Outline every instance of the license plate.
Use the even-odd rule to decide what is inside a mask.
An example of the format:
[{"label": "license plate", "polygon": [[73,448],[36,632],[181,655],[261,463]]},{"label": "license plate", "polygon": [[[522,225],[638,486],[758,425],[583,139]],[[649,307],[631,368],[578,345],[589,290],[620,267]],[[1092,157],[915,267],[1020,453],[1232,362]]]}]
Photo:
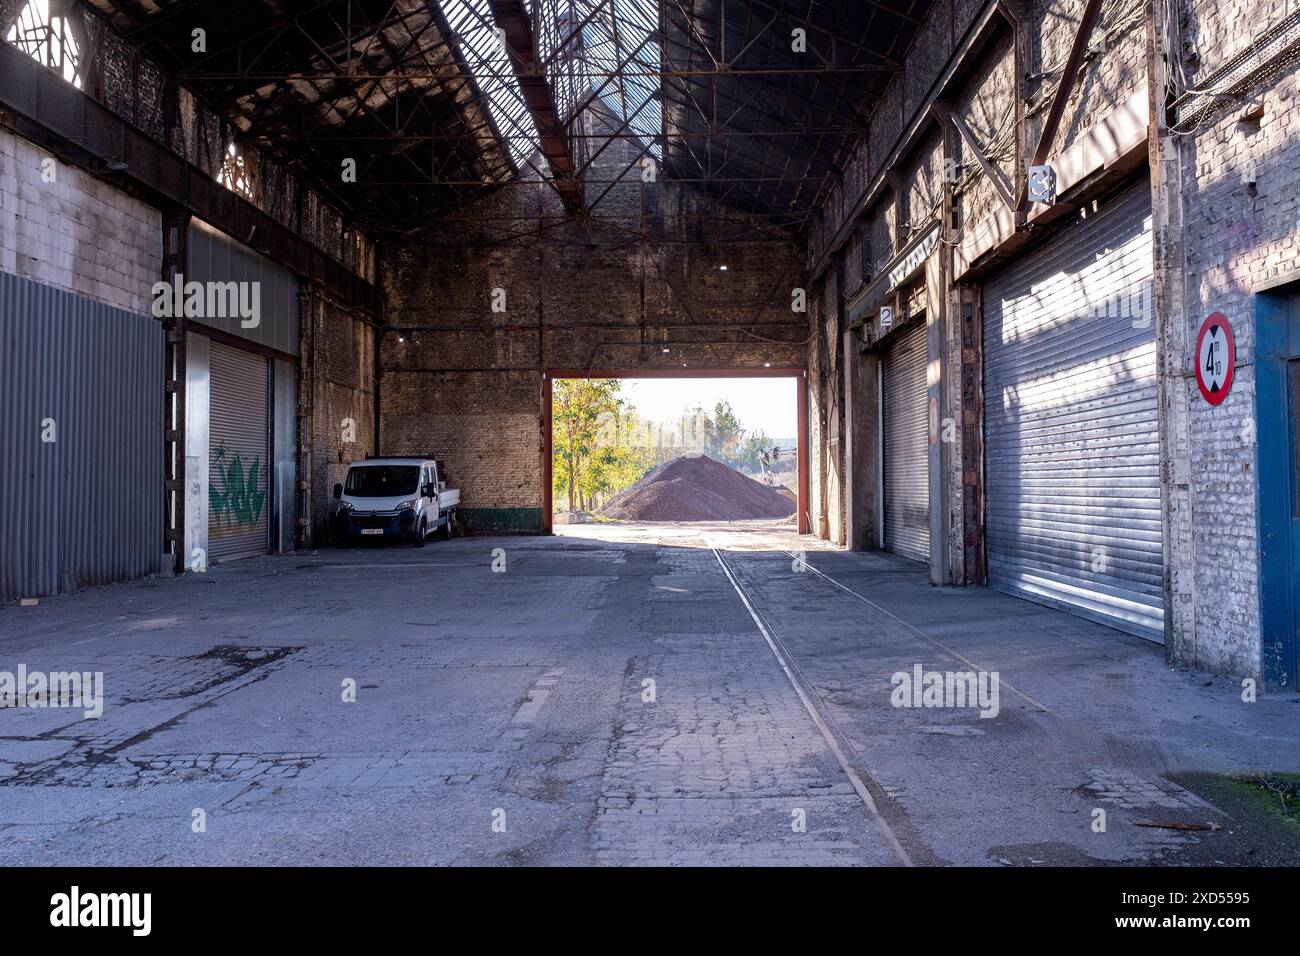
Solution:
[{"label": "license plate", "polygon": [[360,533],[363,535],[381,535],[384,533],[383,529],[379,528],[373,529],[361,529]]}]

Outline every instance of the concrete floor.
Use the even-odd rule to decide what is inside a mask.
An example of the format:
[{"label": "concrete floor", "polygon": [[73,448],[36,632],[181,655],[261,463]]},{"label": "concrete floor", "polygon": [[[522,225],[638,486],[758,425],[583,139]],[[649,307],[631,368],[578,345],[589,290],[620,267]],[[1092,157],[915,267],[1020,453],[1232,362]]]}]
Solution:
[{"label": "concrete floor", "polygon": [[[1300,769],[1300,696],[1280,693],[1242,704],[1237,680],[1168,669],[1157,646],[987,589],[931,589],[920,566],[888,555],[836,552],[775,525],[572,526],[553,538],[467,538],[415,548],[371,548],[245,560],[179,579],[142,581],[0,609],[0,669],[103,671],[107,705],[97,721],[63,709],[0,709],[0,864],[970,864],[1300,862],[1300,845],[1196,794],[1198,774]],[[891,674],[919,663],[929,670],[995,669],[1002,679],[999,716],[982,720],[974,710],[891,707]],[[1214,823],[1213,832],[1138,826],[1142,823]],[[799,570],[788,551],[803,549],[813,570]],[[356,703],[342,701],[345,679],[357,684]],[[1106,810],[1106,832],[1093,830],[1096,809]]]}]

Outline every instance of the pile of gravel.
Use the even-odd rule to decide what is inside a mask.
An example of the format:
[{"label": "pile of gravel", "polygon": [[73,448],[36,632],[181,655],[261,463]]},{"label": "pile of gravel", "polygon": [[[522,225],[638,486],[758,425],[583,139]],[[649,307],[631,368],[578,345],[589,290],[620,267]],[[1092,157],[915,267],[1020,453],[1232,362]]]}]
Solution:
[{"label": "pile of gravel", "polygon": [[737,520],[787,517],[795,512],[795,503],[775,488],[764,485],[702,454],[688,454],[669,460],[612,499],[600,513],[610,518],[634,521],[684,521]]}]

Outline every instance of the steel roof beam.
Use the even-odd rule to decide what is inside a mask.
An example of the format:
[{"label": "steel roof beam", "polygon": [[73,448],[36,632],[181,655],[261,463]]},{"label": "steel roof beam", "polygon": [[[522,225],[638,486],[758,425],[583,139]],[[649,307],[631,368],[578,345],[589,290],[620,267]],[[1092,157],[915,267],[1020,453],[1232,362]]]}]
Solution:
[{"label": "steel roof beam", "polygon": [[497,28],[502,31],[523,100],[532,116],[537,132],[540,148],[552,173],[551,183],[569,210],[578,212],[583,206],[581,185],[577,175],[572,149],[538,50],[531,19],[521,0],[489,0],[489,6]]}]

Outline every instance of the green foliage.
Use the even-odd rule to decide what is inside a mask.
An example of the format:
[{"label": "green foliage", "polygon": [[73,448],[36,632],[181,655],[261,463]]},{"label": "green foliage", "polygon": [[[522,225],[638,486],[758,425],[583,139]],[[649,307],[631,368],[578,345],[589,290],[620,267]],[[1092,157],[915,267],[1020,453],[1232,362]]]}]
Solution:
[{"label": "green foliage", "polygon": [[735,467],[745,471],[756,472],[761,470],[761,456],[776,444],[763,430],[759,429],[747,435],[740,444],[734,457],[729,463]]},{"label": "green foliage", "polygon": [[721,400],[715,404],[712,419],[705,415],[705,453],[716,460],[730,463],[738,450],[744,430],[729,403]]},{"label": "green foliage", "polygon": [[630,486],[647,472],[652,462],[649,449],[631,444],[630,437],[641,428],[635,413],[620,396],[620,383],[616,380],[555,380],[553,390],[552,469],[554,502],[566,502],[570,511],[589,507],[596,501]]}]

